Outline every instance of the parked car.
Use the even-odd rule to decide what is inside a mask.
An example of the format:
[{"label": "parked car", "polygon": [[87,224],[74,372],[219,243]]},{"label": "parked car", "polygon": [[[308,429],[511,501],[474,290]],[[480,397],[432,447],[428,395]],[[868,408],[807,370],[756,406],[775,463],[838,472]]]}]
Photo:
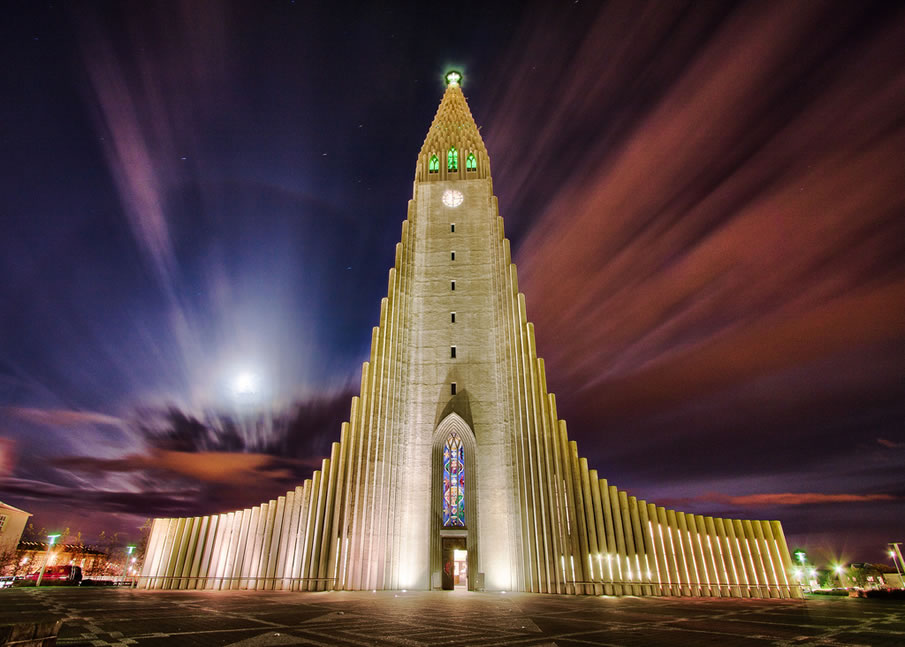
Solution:
[{"label": "parked car", "polygon": [[6,588],[12,586],[14,582],[18,579],[14,576],[0,576],[0,589]]},{"label": "parked car", "polygon": [[[60,565],[56,566],[50,566],[45,568],[42,580],[42,585],[78,585],[82,579],[82,572],[80,567],[72,565]],[[36,572],[28,575],[16,582],[17,586],[35,586],[41,572]]]}]

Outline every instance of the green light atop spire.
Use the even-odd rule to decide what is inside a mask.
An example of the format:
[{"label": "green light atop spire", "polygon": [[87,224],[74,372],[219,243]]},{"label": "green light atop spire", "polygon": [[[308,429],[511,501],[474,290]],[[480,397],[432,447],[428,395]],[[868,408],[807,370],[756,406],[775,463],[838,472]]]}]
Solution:
[{"label": "green light atop spire", "polygon": [[445,74],[445,78],[448,85],[459,85],[462,78],[462,74],[455,70],[451,70]]}]

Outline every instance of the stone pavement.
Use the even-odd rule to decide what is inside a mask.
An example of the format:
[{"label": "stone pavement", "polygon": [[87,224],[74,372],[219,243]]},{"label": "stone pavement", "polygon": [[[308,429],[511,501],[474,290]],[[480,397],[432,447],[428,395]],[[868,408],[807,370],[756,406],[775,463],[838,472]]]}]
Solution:
[{"label": "stone pavement", "polygon": [[595,645],[632,646],[636,645],[731,646],[846,645],[905,646],[905,602],[868,599],[828,598],[791,601],[579,597],[520,594],[446,592],[411,592],[347,593],[139,591],[125,589],[49,588],[0,590],[0,624],[50,616],[64,618],[59,646],[231,645],[235,647],[259,647],[285,645],[393,645],[399,647],[435,645],[495,645],[565,647]]}]

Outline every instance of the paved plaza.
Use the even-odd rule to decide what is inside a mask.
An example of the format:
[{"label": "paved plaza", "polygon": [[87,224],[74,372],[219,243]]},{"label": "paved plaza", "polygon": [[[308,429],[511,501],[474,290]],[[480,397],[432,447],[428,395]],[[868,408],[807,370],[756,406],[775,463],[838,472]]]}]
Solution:
[{"label": "paved plaza", "polygon": [[348,593],[142,591],[98,588],[33,588],[0,591],[0,624],[36,619],[63,618],[59,645],[123,646],[128,645],[231,645],[237,647],[292,645],[390,645],[408,647],[439,645],[588,646],[671,645],[694,646],[838,645],[905,646],[905,601],[835,598],[794,601],[579,597],[520,594],[449,592],[410,592]]}]

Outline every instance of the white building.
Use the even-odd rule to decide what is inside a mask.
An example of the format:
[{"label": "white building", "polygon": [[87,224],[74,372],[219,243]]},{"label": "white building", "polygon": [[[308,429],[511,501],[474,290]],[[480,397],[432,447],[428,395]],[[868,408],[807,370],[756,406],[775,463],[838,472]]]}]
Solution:
[{"label": "white building", "polygon": [[28,519],[32,514],[0,501],[0,556],[4,555],[11,552],[15,552]]},{"label": "white building", "polygon": [[534,335],[493,192],[489,157],[455,73],[449,74],[448,85],[416,163],[414,187],[372,341],[370,360],[363,365],[360,395],[352,399],[350,415],[322,468],[295,490],[254,508],[205,517],[154,520],[141,585],[154,588],[437,589],[459,585],[474,589],[601,594],[799,597],[800,589],[789,580],[790,558],[779,522],[716,519],[659,508],[615,488],[588,466],[557,414],[555,397],[547,391],[544,364],[536,355]]}]

